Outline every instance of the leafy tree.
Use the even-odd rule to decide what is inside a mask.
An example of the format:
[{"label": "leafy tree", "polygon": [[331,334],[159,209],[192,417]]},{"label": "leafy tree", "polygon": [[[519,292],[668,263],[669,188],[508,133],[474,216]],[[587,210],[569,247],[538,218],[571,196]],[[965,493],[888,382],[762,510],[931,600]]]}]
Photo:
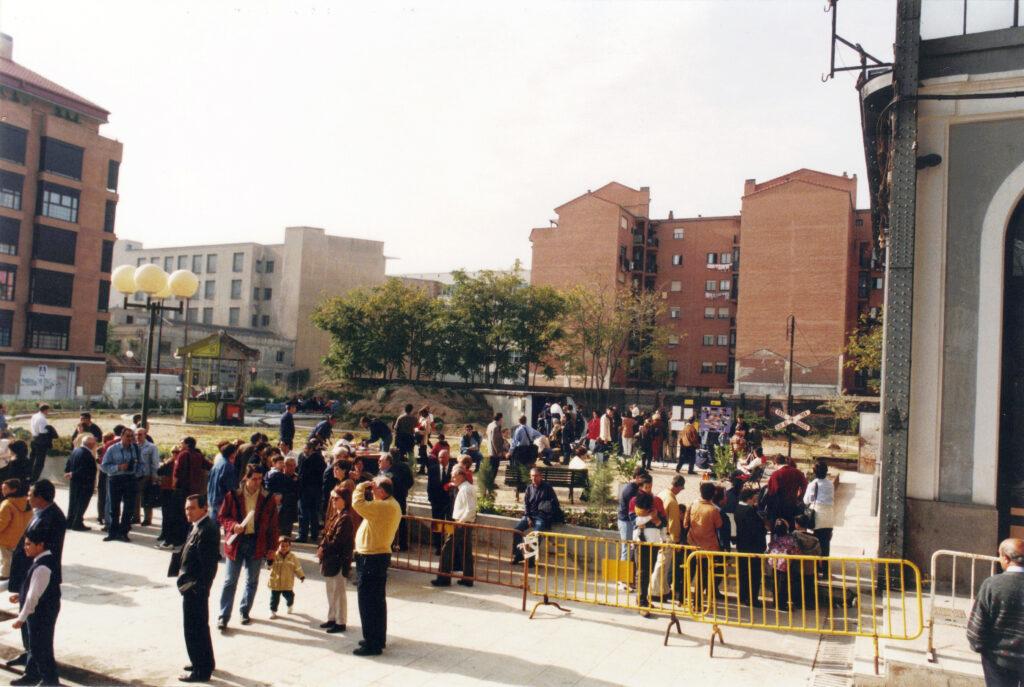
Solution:
[{"label": "leafy tree", "polygon": [[880,380],[879,376],[882,364],[883,315],[879,314],[878,318],[872,318],[866,314],[860,317],[857,329],[849,335],[846,350],[847,359],[845,365],[852,370],[870,375],[866,385],[873,392],[877,394],[880,390]]}]

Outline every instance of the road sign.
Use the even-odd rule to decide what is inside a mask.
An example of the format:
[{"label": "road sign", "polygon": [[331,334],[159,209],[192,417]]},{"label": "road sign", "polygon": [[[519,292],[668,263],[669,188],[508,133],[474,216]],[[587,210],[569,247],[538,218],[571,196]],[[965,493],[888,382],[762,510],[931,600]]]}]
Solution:
[{"label": "road sign", "polygon": [[808,409],[793,416],[789,415],[780,409],[775,409],[773,412],[783,420],[774,426],[776,430],[782,430],[788,425],[792,425],[809,432],[812,427],[801,421],[812,413]]}]

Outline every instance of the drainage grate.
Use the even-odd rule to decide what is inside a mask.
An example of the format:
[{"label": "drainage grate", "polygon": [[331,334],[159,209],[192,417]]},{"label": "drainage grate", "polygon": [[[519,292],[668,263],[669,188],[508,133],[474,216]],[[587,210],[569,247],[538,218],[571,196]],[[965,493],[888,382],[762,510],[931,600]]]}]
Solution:
[{"label": "drainage grate", "polygon": [[820,636],[819,642],[808,683],[809,687],[852,687],[854,683],[852,675],[854,646],[854,638],[838,636]]}]

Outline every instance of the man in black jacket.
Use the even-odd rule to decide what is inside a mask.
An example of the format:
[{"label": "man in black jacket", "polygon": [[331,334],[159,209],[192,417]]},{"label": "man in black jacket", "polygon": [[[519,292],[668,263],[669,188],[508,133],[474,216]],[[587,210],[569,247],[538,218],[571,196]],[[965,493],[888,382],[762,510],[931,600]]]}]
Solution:
[{"label": "man in black jacket", "polygon": [[368,416],[362,416],[360,420],[360,426],[364,429],[369,430],[370,434],[369,438],[363,444],[371,444],[375,442],[380,442],[380,450],[385,453],[390,450],[392,441],[392,431],[385,422],[378,418],[371,418]]},{"label": "man in black jacket", "polygon": [[180,565],[177,586],[182,598],[184,633],[190,665],[186,667],[187,673],[178,678],[183,682],[205,682],[209,680],[215,667],[215,663],[209,627],[209,595],[217,569],[220,546],[220,535],[218,527],[208,515],[206,496],[202,495],[190,495],[185,502],[185,516],[193,526],[180,555]]},{"label": "man in black jacket", "polygon": [[[764,521],[757,511],[759,495],[758,489],[749,483],[742,486],[735,512],[736,536],[736,548],[738,553],[763,554],[766,549],[766,530]],[[760,605],[761,572],[759,559],[740,557],[738,561],[739,593],[740,604],[749,604]]]},{"label": "man in black jacket", "polygon": [[[431,508],[431,518],[435,520],[446,520],[450,518],[452,503],[447,485],[450,483],[452,471],[450,463],[450,455],[448,451],[442,450],[438,456],[438,460],[429,462],[427,475],[428,481],[427,490],[428,498]],[[440,554],[440,549],[442,541],[442,535],[439,530],[431,534],[432,544],[436,554]]]},{"label": "man in black jacket", "polygon": [[309,435],[308,440],[319,440],[320,443],[326,446],[328,443],[333,433],[333,427],[336,419],[332,416],[327,416],[315,426]]},{"label": "man in black jacket", "polygon": [[312,438],[307,444],[300,459],[298,470],[299,492],[299,533],[296,543],[318,542],[319,538],[320,516],[320,502],[322,493],[323,477],[326,466],[325,460],[320,450],[320,442]]},{"label": "man in black jacket", "polygon": [[285,411],[280,418],[279,441],[287,445],[288,449],[292,449],[295,430],[294,418],[293,415],[297,408],[297,402],[288,400]]},{"label": "man in black jacket", "polygon": [[981,585],[968,623],[967,637],[972,649],[980,654],[986,684],[992,687],[1017,686],[1024,682],[1024,540],[1017,538],[1008,538],[1001,543],[998,551],[1000,564],[1004,572],[987,578]]},{"label": "man in black jacket", "polygon": [[94,436],[97,442],[102,442],[102,430],[92,420],[91,413],[83,411],[80,415],[80,421],[73,433],[71,438],[73,443],[79,435],[87,432]]},{"label": "man in black jacket", "polygon": [[84,514],[92,497],[96,482],[97,466],[95,455],[96,441],[93,435],[89,434],[83,438],[81,445],[72,452],[66,462],[65,469],[65,476],[69,481],[69,497],[67,518],[68,528],[77,531],[82,531],[92,529],[84,524]]},{"label": "man in black jacket", "polygon": [[[415,484],[415,479],[409,466],[401,456],[397,448],[382,455],[379,461],[380,474],[384,475],[391,479],[393,490],[393,496],[400,506],[403,517],[407,511],[407,501],[409,492]],[[408,551],[408,535],[405,517],[399,523],[395,544],[400,551]]]},{"label": "man in black jacket", "polygon": [[[29,502],[34,511],[33,517],[13,553],[8,588],[12,592],[20,591],[23,582],[32,563],[25,553],[24,546],[25,537],[31,532],[33,536],[41,538],[38,543],[44,543],[55,559],[54,583],[58,585],[62,583],[62,554],[67,525],[67,521],[64,514],[54,501],[55,497],[55,487],[49,480],[41,479],[33,484],[29,492]],[[27,663],[29,642],[27,629],[24,625],[21,630],[25,652],[5,663],[9,667]]]}]

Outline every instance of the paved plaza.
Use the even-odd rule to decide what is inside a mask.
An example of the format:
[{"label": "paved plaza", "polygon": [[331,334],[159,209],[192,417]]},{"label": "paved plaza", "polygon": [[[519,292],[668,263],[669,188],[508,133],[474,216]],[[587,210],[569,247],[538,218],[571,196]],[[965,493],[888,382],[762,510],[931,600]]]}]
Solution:
[{"label": "paved plaza", "polygon": [[[709,626],[683,621],[683,636],[673,635],[667,648],[662,646],[665,619],[645,619],[627,611],[572,605],[569,615],[543,606],[532,621],[520,609],[520,591],[480,584],[472,588],[434,589],[425,574],[394,570],[390,576],[388,648],[383,656],[369,659],[350,655],[361,636],[354,588],[349,588],[349,631],[340,635],[328,635],[317,627],[326,617],[325,590],[310,545],[295,547],[309,578],[296,586],[295,614],[269,620],[267,571],[262,574],[251,626],[241,627],[236,609],[228,634],[213,633],[217,667],[212,684],[252,687],[263,685],[387,684],[408,686],[438,684],[595,685],[691,683],[705,685],[758,683],[805,684],[812,677],[812,663],[818,649],[818,637],[724,628],[726,645],[716,647],[714,659],[707,656]],[[64,558],[63,604],[57,630],[56,653],[70,684],[173,685],[187,659],[183,643],[180,598],[171,579],[165,576],[170,553],[153,548],[157,528],[134,528],[131,543],[103,543],[101,530],[68,533]],[[21,641],[8,622],[0,625],[0,656],[13,656]],[[224,570],[219,571],[211,599],[213,619]],[[67,491],[58,489],[58,504],[66,507]],[[852,508],[861,504],[859,482]]]}]

